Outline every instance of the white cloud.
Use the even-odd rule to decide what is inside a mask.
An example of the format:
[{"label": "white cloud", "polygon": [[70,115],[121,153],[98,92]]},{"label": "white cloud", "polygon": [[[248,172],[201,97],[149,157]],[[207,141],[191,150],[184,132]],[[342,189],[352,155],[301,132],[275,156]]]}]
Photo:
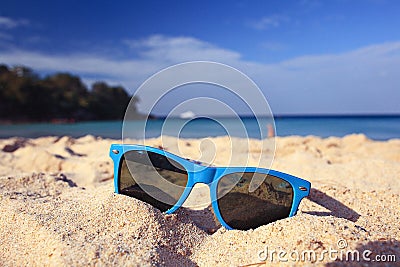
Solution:
[{"label": "white cloud", "polygon": [[[397,100],[400,96],[400,42],[393,42],[365,47],[344,53],[300,57],[267,66],[260,65],[253,69],[256,81],[267,85],[266,93],[270,96],[271,102],[280,103],[271,105],[277,109],[285,110],[291,107],[300,112],[341,113],[361,112],[368,113],[391,112],[400,113],[400,107]],[[263,81],[258,79],[264,73]]]},{"label": "white cloud", "polygon": [[[105,80],[114,84],[122,84],[130,88],[135,88],[148,77],[158,71],[173,64],[187,61],[198,60],[207,60],[220,61],[229,64],[240,60],[240,54],[226,49],[219,48],[208,43],[191,37],[170,37],[159,35],[155,35],[148,38],[139,40],[125,40],[124,43],[133,49],[139,50],[140,58],[113,59],[105,55],[93,54],[83,54],[79,53],[64,55],[51,55],[41,52],[35,52],[23,50],[0,51],[0,58],[2,61],[12,65],[23,64],[43,72],[67,71],[74,73],[78,73],[89,83],[93,78]],[[85,77],[91,77],[86,80]]]},{"label": "white cloud", "polygon": [[249,25],[252,27],[259,30],[263,30],[267,29],[274,28],[278,27],[282,25],[282,23],[285,23],[289,21],[289,19],[287,16],[281,15],[272,15],[270,16],[266,16],[256,21],[254,21]]},{"label": "white cloud", "polygon": [[23,50],[0,51],[0,61],[10,65],[23,64],[43,72],[68,71],[80,75],[87,83],[96,80],[104,80],[113,84],[121,84],[132,91],[136,89],[143,81],[156,72],[173,64],[193,60],[209,60],[216,61],[230,65],[242,71],[255,80],[269,100],[274,111],[278,113],[304,113],[315,112],[320,113],[373,112],[400,112],[398,101],[400,97],[400,42],[383,43],[360,48],[346,53],[305,56],[295,58],[272,64],[246,61],[241,57],[240,53],[219,47],[192,37],[168,37],[160,35],[155,35],[145,39],[125,41],[133,49],[138,51],[139,57],[119,59],[112,58],[107,55],[74,53],[67,55],[50,55],[43,52],[35,52]]},{"label": "white cloud", "polygon": [[144,58],[156,60],[156,61],[179,62],[191,60],[207,60],[222,61],[235,59],[236,60],[240,60],[240,54],[236,52],[225,49],[219,48],[209,43],[190,37],[169,37],[161,35],[153,35],[148,38],[140,40],[126,40],[125,43],[132,48],[141,50],[140,55]]},{"label": "white cloud", "polygon": [[23,50],[12,50],[14,51],[0,52],[0,59],[7,64],[16,65],[22,64],[33,68],[38,71],[51,73],[59,71],[77,73],[85,79],[85,77],[96,77],[97,80],[106,80],[112,83],[124,84],[126,86],[130,86],[133,82],[136,86],[138,81],[142,81],[143,78],[158,70],[156,65],[152,61],[134,60],[114,60],[103,55],[85,54],[80,53],[65,55],[51,55],[39,52],[34,52]]},{"label": "white cloud", "polygon": [[13,19],[8,17],[0,16],[0,28],[11,29],[21,26],[25,26],[29,24],[29,21],[25,19]]}]

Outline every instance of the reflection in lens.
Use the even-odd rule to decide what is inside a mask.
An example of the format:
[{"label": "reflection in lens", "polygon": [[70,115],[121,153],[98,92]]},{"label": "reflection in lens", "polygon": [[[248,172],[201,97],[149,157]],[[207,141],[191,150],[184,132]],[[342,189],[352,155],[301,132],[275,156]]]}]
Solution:
[{"label": "reflection in lens", "polygon": [[[219,181],[217,190],[218,196],[218,204],[220,213],[224,221],[232,228],[242,230],[254,229],[261,226],[289,216],[293,199],[293,189],[291,185],[284,180],[268,174],[256,173],[250,173],[234,173],[223,176]],[[258,180],[263,179],[264,181],[255,191],[249,192],[250,183],[253,177]]]},{"label": "reflection in lens", "polygon": [[133,197],[148,203],[164,212],[169,209],[178,201],[184,190],[188,179],[188,175],[183,166],[176,162],[162,155],[156,153],[145,151],[128,151],[123,156],[121,160],[119,185],[119,193]]}]

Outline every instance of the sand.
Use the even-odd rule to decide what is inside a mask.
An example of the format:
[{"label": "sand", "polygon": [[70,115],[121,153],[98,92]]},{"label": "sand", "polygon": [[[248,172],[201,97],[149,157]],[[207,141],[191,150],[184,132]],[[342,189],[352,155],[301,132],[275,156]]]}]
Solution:
[{"label": "sand", "polygon": [[[0,140],[0,266],[62,266],[101,265],[146,266],[225,266],[320,265],[324,266],[349,265],[376,265],[375,256],[386,260],[386,266],[400,265],[400,139],[379,142],[370,140],[363,135],[350,135],[343,138],[296,137],[277,137],[275,157],[271,168],[310,180],[312,184],[311,196],[301,202],[298,215],[247,231],[227,230],[215,224],[212,214],[207,208],[196,206],[196,210],[182,208],[172,215],[166,215],[147,204],[131,198],[113,193],[113,164],[108,155],[110,144],[121,141],[88,136],[76,139],[68,137],[48,137],[33,139],[12,138]],[[185,156],[223,166],[227,164],[240,165],[243,159],[251,166],[269,167],[273,154],[270,146],[258,140],[232,139],[226,137],[178,140],[168,137],[145,140],[146,145],[163,146],[166,150]],[[351,255],[346,254],[349,250],[359,252],[360,262],[351,259]],[[185,206],[192,206],[200,199],[196,196],[187,202]],[[132,143],[144,143],[139,140],[131,140]]]}]

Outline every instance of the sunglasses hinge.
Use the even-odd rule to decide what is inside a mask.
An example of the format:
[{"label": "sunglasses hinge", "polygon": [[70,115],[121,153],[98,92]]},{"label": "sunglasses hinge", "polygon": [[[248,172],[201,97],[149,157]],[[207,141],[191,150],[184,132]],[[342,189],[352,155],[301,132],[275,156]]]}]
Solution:
[{"label": "sunglasses hinge", "polygon": [[196,167],[191,173],[192,173],[193,181],[194,184],[199,183],[210,184],[213,180],[216,170],[215,168],[210,167],[198,166],[200,167]]}]

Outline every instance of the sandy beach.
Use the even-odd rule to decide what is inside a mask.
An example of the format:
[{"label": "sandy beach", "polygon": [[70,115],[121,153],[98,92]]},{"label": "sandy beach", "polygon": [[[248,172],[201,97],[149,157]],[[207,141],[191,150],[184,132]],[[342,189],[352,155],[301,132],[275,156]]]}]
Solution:
[{"label": "sandy beach", "polygon": [[[309,265],[313,264],[325,266],[358,265],[374,265],[385,257],[387,266],[400,265],[400,138],[382,142],[370,140],[363,135],[350,135],[342,138],[297,137],[276,137],[276,150],[272,168],[309,180],[313,184],[310,196],[302,201],[297,215],[249,231],[227,230],[216,225],[208,208],[192,210],[184,207],[172,215],[166,215],[147,204],[131,198],[113,193],[113,164],[108,155],[110,144],[121,141],[87,136],[76,139],[68,137],[46,137],[34,139],[9,138],[0,140],[0,243],[0,266],[62,266],[103,265],[147,266],[232,266]],[[183,156],[212,162],[216,165],[241,164],[240,159],[244,159],[252,166],[268,167],[272,155],[260,140],[232,139],[225,137],[177,140],[167,137],[144,140],[146,145],[162,146],[167,150]],[[329,257],[333,249],[340,252],[359,251],[360,261]],[[303,251],[314,251],[316,258],[300,259]],[[394,255],[396,262],[388,261],[389,255]],[[364,251],[370,261],[362,259]],[[132,143],[144,143],[139,140],[131,140]],[[213,151],[209,155],[203,151]]]}]

